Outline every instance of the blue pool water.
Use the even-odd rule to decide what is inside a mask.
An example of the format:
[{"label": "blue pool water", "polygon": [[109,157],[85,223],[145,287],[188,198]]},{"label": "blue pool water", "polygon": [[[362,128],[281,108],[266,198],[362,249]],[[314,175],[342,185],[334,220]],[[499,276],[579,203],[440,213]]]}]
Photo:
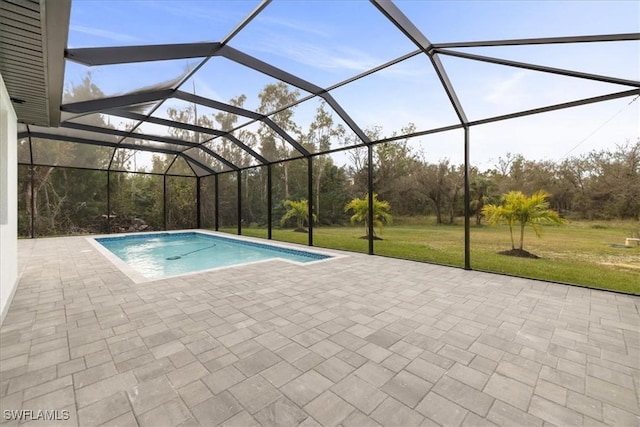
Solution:
[{"label": "blue pool water", "polygon": [[216,236],[194,232],[183,233],[161,233],[99,238],[94,239],[143,276],[147,278],[154,279],[210,269],[278,258],[303,263],[331,258],[327,255],[279,247],[270,245]]}]

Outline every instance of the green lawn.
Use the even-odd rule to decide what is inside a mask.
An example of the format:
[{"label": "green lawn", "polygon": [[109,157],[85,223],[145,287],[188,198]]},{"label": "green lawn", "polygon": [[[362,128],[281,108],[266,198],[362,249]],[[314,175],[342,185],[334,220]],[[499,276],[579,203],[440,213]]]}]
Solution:
[{"label": "green lawn", "polygon": [[[526,231],[524,249],[541,257],[541,259],[528,259],[505,256],[496,253],[511,247],[508,228],[504,226],[471,226],[471,264],[473,269],[580,285],[590,287],[615,290],[640,295],[640,247],[635,246],[629,249],[611,247],[610,244],[624,244],[624,239],[640,227],[639,222],[594,222],[583,221],[569,223],[561,227],[553,226],[545,227],[543,237],[538,239],[531,229]],[[384,228],[381,237],[385,240],[375,241],[375,254],[407,259],[462,267],[464,262],[464,228],[460,225],[435,225],[431,220],[408,218],[395,220],[397,225]],[[368,241],[359,238],[365,233],[363,227],[314,227],[314,246],[367,253]],[[274,240],[303,244],[307,244],[307,234],[287,230],[273,229]],[[243,235],[266,238],[267,233],[265,228],[242,228]],[[235,234],[235,229],[220,229]]]}]

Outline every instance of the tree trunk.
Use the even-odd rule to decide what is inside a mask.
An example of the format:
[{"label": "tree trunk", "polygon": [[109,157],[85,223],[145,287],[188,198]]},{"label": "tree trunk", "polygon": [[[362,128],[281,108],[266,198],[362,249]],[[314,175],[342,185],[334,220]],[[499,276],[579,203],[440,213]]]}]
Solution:
[{"label": "tree trunk", "polygon": [[442,217],[440,204],[437,202],[435,203],[436,213],[436,222],[438,225],[442,224]]},{"label": "tree trunk", "polygon": [[31,200],[33,189],[31,183],[31,179],[24,181],[24,183],[22,193],[25,205],[26,213],[30,215],[29,216],[33,215],[33,212],[31,212]]},{"label": "tree trunk", "polygon": [[284,162],[283,164],[284,178],[284,192],[285,200],[289,200],[289,194],[288,175],[289,170],[288,167],[288,162]]},{"label": "tree trunk", "polygon": [[30,176],[29,179],[24,181],[22,188],[21,195],[24,201],[25,211],[27,215],[29,235],[33,236],[34,231],[31,226],[34,222],[31,218],[35,218],[32,209],[32,203],[31,203],[33,191],[32,182]]},{"label": "tree trunk", "polygon": [[316,178],[316,183],[315,196],[316,200],[315,207],[317,219],[318,222],[320,219],[320,190],[321,184],[320,184],[322,173],[322,169],[321,165],[319,165],[315,164],[318,169],[318,175]]},{"label": "tree trunk", "polygon": [[525,224],[521,224],[520,237],[520,242],[519,249],[522,250],[523,250],[523,243],[525,227]]},{"label": "tree trunk", "polygon": [[[32,189],[34,204],[33,202],[34,210],[33,208],[34,222],[36,217],[37,219],[39,209],[38,208],[38,195],[40,191],[48,182],[50,176],[54,168],[48,168],[41,181],[36,187]],[[34,173],[35,175],[35,170]]]},{"label": "tree trunk", "polygon": [[510,236],[512,245],[512,249],[515,249],[515,245],[513,235],[513,228],[511,224],[509,224]]},{"label": "tree trunk", "polygon": [[453,225],[455,218],[455,207],[457,200],[459,192],[459,187],[456,186],[452,197],[451,198],[449,208],[449,223]]},{"label": "tree trunk", "polygon": [[244,187],[245,193],[245,202],[243,203],[243,207],[247,208],[248,215],[247,215],[249,224],[247,224],[248,226],[252,222],[254,217],[253,212],[252,205],[250,202],[250,197],[249,178],[249,174],[245,172],[245,183],[243,187]]},{"label": "tree trunk", "polygon": [[476,209],[476,225],[479,226],[481,225],[481,219],[482,217],[481,212],[483,207],[483,203],[481,198],[479,198],[478,201]]}]

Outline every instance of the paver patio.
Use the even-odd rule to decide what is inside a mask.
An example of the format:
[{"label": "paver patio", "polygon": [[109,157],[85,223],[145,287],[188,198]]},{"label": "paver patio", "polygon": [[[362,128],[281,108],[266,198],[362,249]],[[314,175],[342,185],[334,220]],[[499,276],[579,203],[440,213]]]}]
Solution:
[{"label": "paver patio", "polygon": [[48,425],[42,420],[24,424],[8,419],[6,410],[69,410],[70,420],[52,422],[56,425],[170,426],[211,425],[236,426],[332,426],[531,425],[640,426],[640,297],[359,254],[303,267],[276,261],[138,284],[130,280],[80,236],[19,241],[19,256],[22,278],[1,331],[0,393],[3,425]]}]

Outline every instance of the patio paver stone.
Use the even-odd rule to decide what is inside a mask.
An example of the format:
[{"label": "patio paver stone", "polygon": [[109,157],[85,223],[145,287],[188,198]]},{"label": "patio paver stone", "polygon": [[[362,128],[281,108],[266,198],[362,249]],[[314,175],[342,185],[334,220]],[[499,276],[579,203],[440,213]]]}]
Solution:
[{"label": "patio paver stone", "polygon": [[[631,426],[640,424],[640,297],[401,260],[326,250],[344,256],[305,266],[275,261],[140,283],[135,283],[93,248],[84,236],[18,241],[20,282],[0,332],[0,404],[2,410],[68,410],[73,425],[150,426],[386,426],[577,425]],[[17,426],[19,421],[2,419],[0,425]]]}]

